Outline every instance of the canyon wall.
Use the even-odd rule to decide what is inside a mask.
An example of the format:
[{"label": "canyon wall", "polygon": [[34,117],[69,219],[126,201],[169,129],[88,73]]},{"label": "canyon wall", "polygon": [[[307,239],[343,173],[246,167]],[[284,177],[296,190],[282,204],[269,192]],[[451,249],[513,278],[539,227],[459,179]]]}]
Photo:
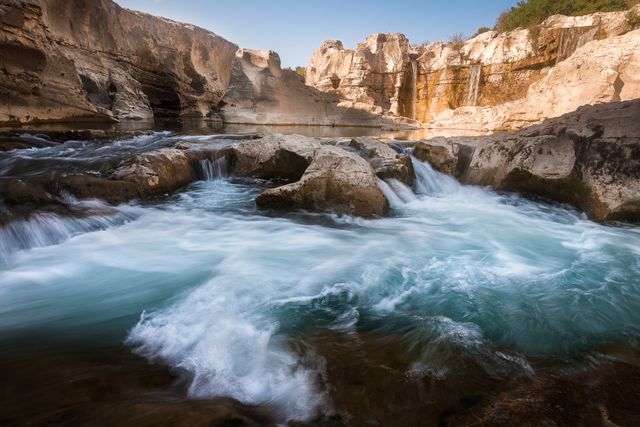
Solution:
[{"label": "canyon wall", "polygon": [[353,50],[345,49],[340,41],[333,40],[324,42],[311,58],[307,68],[306,83],[320,90],[340,96],[342,105],[377,113],[385,113],[417,120],[431,127],[470,129],[483,131],[512,130],[572,111],[581,105],[640,98],[640,86],[638,79],[640,31],[634,31],[629,16],[640,13],[640,5],[628,12],[600,13],[580,17],[552,16],[538,27],[499,34],[491,30],[464,42],[437,42],[418,46],[410,44],[404,35],[379,33],[370,36]]},{"label": "canyon wall", "polygon": [[196,27],[124,9],[109,0],[3,0],[0,5],[0,122],[28,122],[33,120],[96,119],[147,119],[157,116],[212,116],[229,83],[231,69],[238,46],[212,33]]},{"label": "canyon wall", "polygon": [[160,117],[190,117],[231,122],[269,124],[336,124],[381,125],[385,120],[366,111],[339,107],[337,95],[324,93],[306,85],[294,71],[281,69],[278,55],[274,52],[262,52],[243,49],[219,36],[200,28],[126,9],[109,0],[0,0],[0,124],[18,124],[47,121],[114,121],[135,119],[148,120]]},{"label": "canyon wall", "polygon": [[303,77],[293,70],[281,68],[279,55],[273,51],[263,51],[248,49],[238,49],[231,73],[230,84],[220,103],[220,111],[226,123],[252,124],[301,125],[372,125],[393,124],[393,122],[363,109],[350,108],[338,105],[340,100],[336,94],[326,93],[306,85]]}]

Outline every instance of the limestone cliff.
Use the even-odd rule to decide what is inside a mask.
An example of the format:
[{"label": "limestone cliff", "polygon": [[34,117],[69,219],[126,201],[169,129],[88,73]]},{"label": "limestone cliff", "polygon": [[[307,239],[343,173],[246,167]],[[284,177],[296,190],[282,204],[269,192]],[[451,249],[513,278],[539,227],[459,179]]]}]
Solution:
[{"label": "limestone cliff", "polygon": [[[579,17],[553,16],[534,29],[522,29],[500,34],[490,30],[463,43],[434,43],[413,47],[402,34],[374,34],[358,45],[355,50],[344,49],[341,42],[333,40],[323,43],[308,62],[306,83],[323,91],[340,95],[342,104],[376,113],[385,113],[415,119],[430,126],[487,131],[515,129],[572,111],[582,105],[630,99],[640,97],[638,79],[640,31],[632,31],[627,12],[593,14]],[[633,13],[640,14],[640,6],[636,6]]]},{"label": "limestone cliff", "polygon": [[360,109],[347,108],[338,105],[339,99],[335,94],[328,94],[306,85],[303,78],[293,70],[281,68],[279,55],[273,51],[261,51],[249,49],[238,49],[231,74],[230,84],[220,104],[220,110],[226,123],[274,124],[285,125],[293,124],[308,125],[334,125],[338,124],[367,125],[384,123],[384,119],[379,116]]},{"label": "limestone cliff", "polygon": [[160,117],[195,117],[239,123],[278,124],[335,124],[380,125],[384,120],[365,111],[339,107],[337,95],[324,93],[306,85],[295,72],[281,68],[278,53],[240,49],[234,44],[204,29],[125,9],[110,0],[0,0],[0,123],[18,124],[39,121],[55,121],[153,119]]},{"label": "limestone cliff", "polygon": [[0,8],[0,122],[28,122],[34,120],[62,120],[71,118],[110,119],[149,118],[155,116],[212,116],[227,87],[237,46],[212,33],[196,27],[124,9],[109,0],[1,0]]}]

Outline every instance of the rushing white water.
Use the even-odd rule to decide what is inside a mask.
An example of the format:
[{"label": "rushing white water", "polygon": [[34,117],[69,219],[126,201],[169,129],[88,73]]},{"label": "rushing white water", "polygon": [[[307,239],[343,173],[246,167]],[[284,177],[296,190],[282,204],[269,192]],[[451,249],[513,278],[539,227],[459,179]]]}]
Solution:
[{"label": "rushing white water", "polygon": [[228,176],[227,159],[224,155],[215,160],[204,159],[199,161],[200,166],[204,179],[209,181],[223,178]]},{"label": "rushing white water", "polygon": [[395,209],[391,217],[374,220],[308,214],[274,217],[256,211],[253,200],[259,190],[252,184],[220,179],[196,183],[186,192],[153,206],[122,206],[135,220],[73,236],[58,244],[13,252],[0,269],[0,337],[18,336],[66,342],[122,340],[129,329],[127,343],[141,354],[191,374],[190,394],[195,397],[225,395],[246,403],[271,405],[283,419],[307,419],[326,403],[318,378],[324,377],[324,359],[313,356],[313,345],[304,338],[322,330],[357,338],[358,334],[385,334],[404,337],[408,347],[393,350],[410,354],[413,362],[407,376],[429,371],[445,377],[454,369],[451,353],[471,353],[485,371],[499,377],[532,372],[531,357],[569,357],[608,343],[635,345],[640,337],[640,232],[637,227],[596,225],[577,212],[479,188],[464,186],[416,161],[416,193],[396,181],[381,182]]}]

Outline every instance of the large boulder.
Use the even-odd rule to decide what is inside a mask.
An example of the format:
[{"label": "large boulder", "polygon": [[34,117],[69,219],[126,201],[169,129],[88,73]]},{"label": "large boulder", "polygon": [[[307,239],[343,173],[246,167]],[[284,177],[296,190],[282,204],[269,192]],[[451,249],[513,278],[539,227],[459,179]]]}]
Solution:
[{"label": "large boulder", "polygon": [[59,164],[55,167],[39,163],[37,158],[23,167],[26,172],[14,171],[8,176],[0,180],[0,193],[5,194],[4,201],[12,206],[29,206],[37,208],[47,205],[65,206],[69,195],[79,199],[100,199],[113,204],[125,202],[134,199],[142,199],[154,197],[175,191],[203,176],[200,160],[214,160],[225,153],[202,146],[193,146],[185,145],[179,148],[173,147],[159,148],[118,158],[106,158],[98,161],[88,158],[85,163],[78,161],[67,165]]},{"label": "large boulder", "polygon": [[500,134],[482,137],[439,138],[418,143],[415,148],[416,157],[431,163],[436,169],[455,176],[466,183],[492,186],[496,188],[541,196],[575,205],[597,220],[640,220],[640,104],[640,100],[583,107],[572,113],[526,129],[515,134]]},{"label": "large boulder", "polygon": [[267,190],[256,199],[258,206],[282,208],[298,208],[319,211],[332,211],[337,213],[368,217],[380,216],[385,213],[388,203],[378,184],[373,170],[366,160],[356,154],[335,146],[321,144],[318,140],[297,136],[271,135],[260,140],[250,141],[237,144],[232,147],[232,157],[233,173],[240,176],[254,176],[263,178],[293,181],[285,185]]}]

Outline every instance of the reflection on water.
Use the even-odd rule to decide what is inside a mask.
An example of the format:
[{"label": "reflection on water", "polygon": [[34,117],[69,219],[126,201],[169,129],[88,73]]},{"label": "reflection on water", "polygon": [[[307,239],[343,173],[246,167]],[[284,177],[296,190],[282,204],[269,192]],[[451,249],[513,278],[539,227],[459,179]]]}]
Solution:
[{"label": "reflection on water", "polygon": [[[92,129],[117,132],[156,131],[171,131],[178,135],[183,134],[203,133],[264,134],[278,133],[285,134],[298,134],[313,137],[324,138],[351,137],[366,136],[386,139],[415,140],[430,138],[438,136],[470,136],[483,135],[484,133],[465,130],[448,129],[406,128],[391,129],[387,127],[347,126],[273,125],[231,124],[224,124],[219,121],[199,119],[157,119],[153,121],[124,121],[117,123],[93,122],[48,123],[25,125],[19,129],[25,132],[44,132]],[[0,132],[14,129],[0,127]]]}]

